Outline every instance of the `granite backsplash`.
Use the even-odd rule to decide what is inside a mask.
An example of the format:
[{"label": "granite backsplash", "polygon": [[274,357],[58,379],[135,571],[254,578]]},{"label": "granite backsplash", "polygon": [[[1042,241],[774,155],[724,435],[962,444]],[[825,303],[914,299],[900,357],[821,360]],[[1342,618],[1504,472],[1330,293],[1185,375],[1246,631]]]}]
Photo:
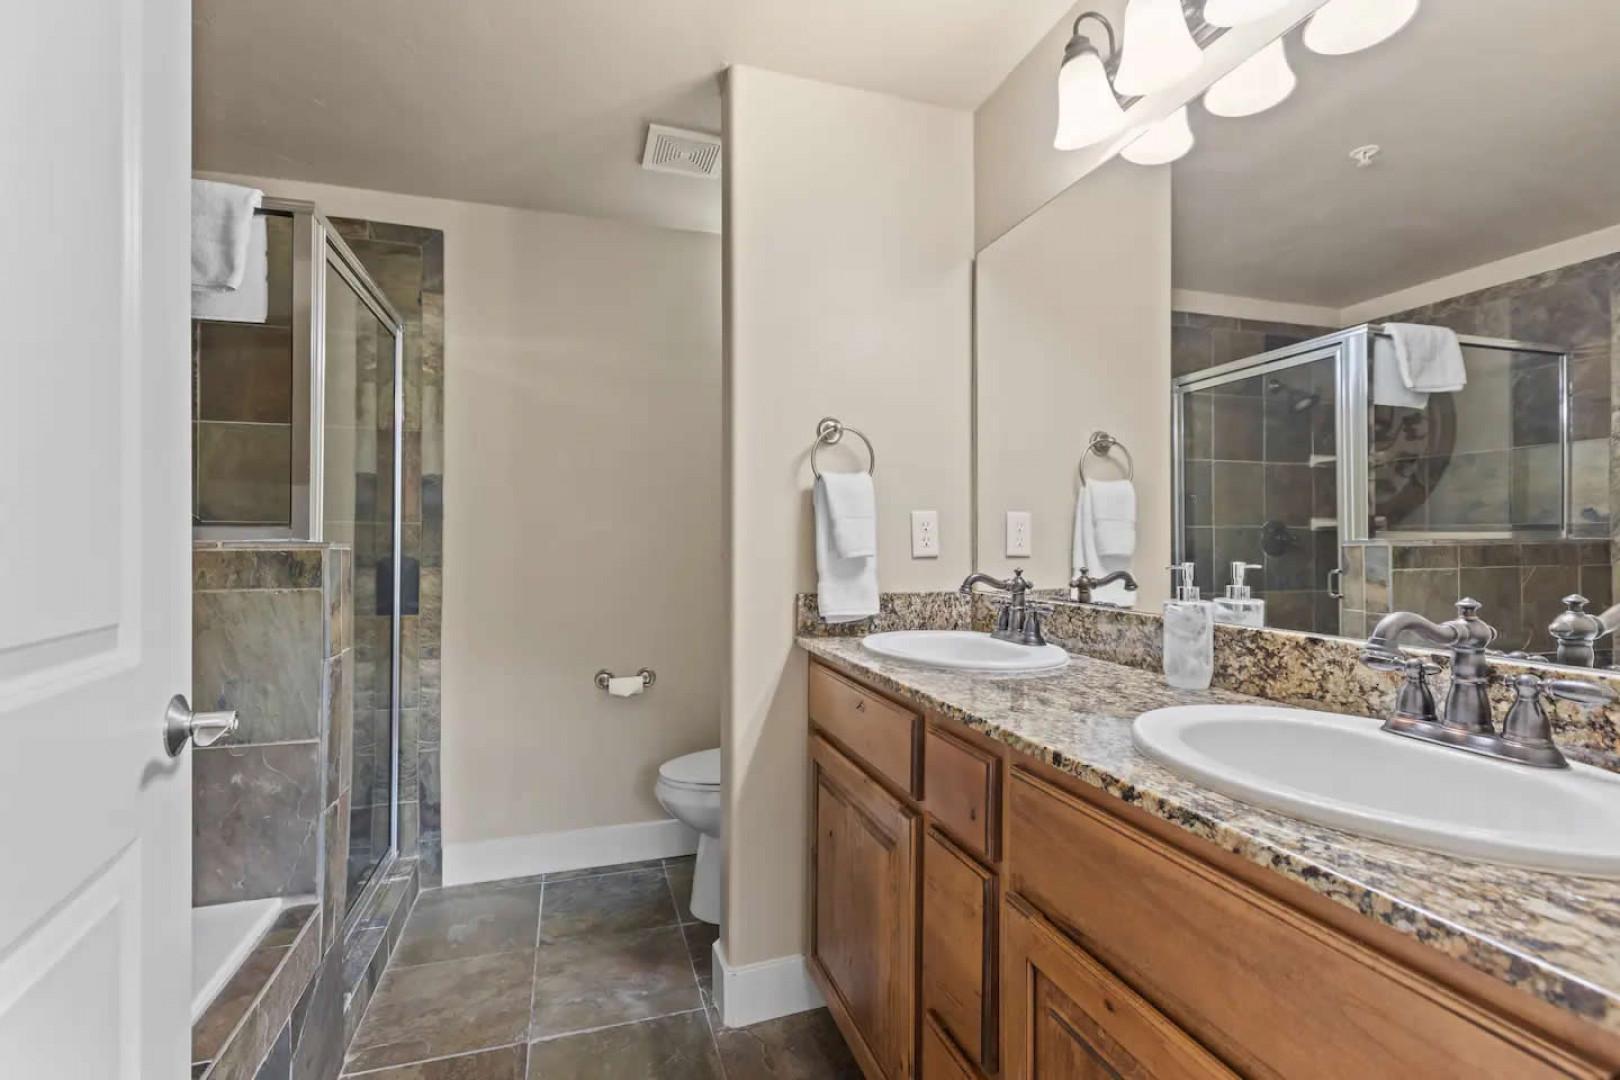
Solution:
[{"label": "granite backsplash", "polygon": [[[1285,630],[1216,626],[1214,687],[1285,704],[1369,717],[1389,716],[1401,681],[1400,673],[1376,671],[1360,664],[1361,641]],[[1045,637],[1074,653],[1152,672],[1162,669],[1162,619],[1155,613],[1051,601],[1042,597]],[[858,637],[867,633],[905,629],[992,629],[1000,602],[994,595],[976,594],[972,599],[953,592],[883,593],[877,619],[828,627],[818,618],[814,593],[797,596],[797,636]],[[1620,773],[1620,671],[1596,670],[1575,673],[1559,668],[1560,673],[1603,683],[1616,692],[1616,701],[1594,709],[1559,700],[1546,703],[1556,740],[1569,758]],[[1504,716],[1513,701],[1512,678],[1526,672],[1545,673],[1547,668],[1500,657],[1491,661],[1491,693],[1497,716]],[[1431,656],[1442,670],[1432,681],[1436,699],[1442,701],[1449,682],[1449,653],[1413,649]]]}]

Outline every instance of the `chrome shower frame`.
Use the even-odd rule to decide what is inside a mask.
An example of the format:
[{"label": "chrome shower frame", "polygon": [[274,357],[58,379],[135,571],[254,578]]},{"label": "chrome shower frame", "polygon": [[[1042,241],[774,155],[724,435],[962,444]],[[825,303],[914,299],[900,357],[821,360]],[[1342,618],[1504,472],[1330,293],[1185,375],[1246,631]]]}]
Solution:
[{"label": "chrome shower frame", "polygon": [[[1178,563],[1185,557],[1185,408],[1188,395],[1203,390],[1331,358],[1335,365],[1335,441],[1339,545],[1371,540],[1370,453],[1370,392],[1371,344],[1374,336],[1389,336],[1381,323],[1364,324],[1172,379],[1171,399],[1173,462],[1173,554]],[[1458,335],[1464,347],[1551,356],[1558,361],[1561,471],[1559,539],[1577,538],[1572,521],[1572,466],[1570,352],[1561,346],[1471,335]]]}]

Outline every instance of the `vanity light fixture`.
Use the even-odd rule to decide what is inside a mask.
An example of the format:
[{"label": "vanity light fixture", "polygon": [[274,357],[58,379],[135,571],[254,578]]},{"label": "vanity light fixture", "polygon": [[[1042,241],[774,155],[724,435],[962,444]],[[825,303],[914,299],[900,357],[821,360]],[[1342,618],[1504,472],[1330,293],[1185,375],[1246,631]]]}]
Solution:
[{"label": "vanity light fixture", "polygon": [[1124,17],[1124,43],[1120,63],[1112,85],[1119,94],[1127,96],[1146,95],[1169,87],[1197,70],[1202,60],[1202,53],[1188,27],[1181,0],[1129,0]]},{"label": "vanity light fixture", "polygon": [[1189,123],[1187,106],[1183,106],[1163,119],[1148,127],[1135,139],[1121,150],[1121,156],[1132,163],[1145,166],[1167,164],[1180,158],[1191,150],[1195,141]]},{"label": "vanity light fixture", "polygon": [[[1113,26],[1106,17],[1095,11],[1081,13],[1075,20],[1058,75],[1058,122],[1053,144],[1057,150],[1076,150],[1099,142],[1123,129],[1125,116],[1110,84],[1106,63],[1119,55]],[[1108,36],[1108,57],[1104,57],[1089,38],[1080,33],[1080,23],[1088,18],[1101,22]]]},{"label": "vanity light fixture", "polygon": [[1217,81],[1206,92],[1203,99],[1205,108],[1214,115],[1231,118],[1255,115],[1273,107],[1285,100],[1297,85],[1297,79],[1288,64],[1283,39],[1279,37]]},{"label": "vanity light fixture", "polygon": [[1330,0],[1312,15],[1303,32],[1303,43],[1314,52],[1326,55],[1345,55],[1365,49],[1384,41],[1402,29],[1414,16],[1419,6],[1419,0]]},{"label": "vanity light fixture", "polygon": [[1203,12],[1203,20],[1212,26],[1233,27],[1257,20],[1279,11],[1290,0],[1206,0]]}]

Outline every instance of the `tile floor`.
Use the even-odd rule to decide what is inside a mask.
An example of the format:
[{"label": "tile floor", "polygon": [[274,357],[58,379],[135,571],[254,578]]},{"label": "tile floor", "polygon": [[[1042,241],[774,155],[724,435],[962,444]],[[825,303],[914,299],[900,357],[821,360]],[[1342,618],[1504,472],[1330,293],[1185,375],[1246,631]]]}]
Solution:
[{"label": "tile floor", "polygon": [[344,1075],[387,1080],[540,1080],[588,1078],[607,1080],[720,1080],[857,1078],[859,1071],[825,1010],[791,1016],[743,1029],[725,1029],[712,1007],[710,952],[717,928],[694,920],[687,908],[693,861],[689,857],[423,892],[349,1049]]}]

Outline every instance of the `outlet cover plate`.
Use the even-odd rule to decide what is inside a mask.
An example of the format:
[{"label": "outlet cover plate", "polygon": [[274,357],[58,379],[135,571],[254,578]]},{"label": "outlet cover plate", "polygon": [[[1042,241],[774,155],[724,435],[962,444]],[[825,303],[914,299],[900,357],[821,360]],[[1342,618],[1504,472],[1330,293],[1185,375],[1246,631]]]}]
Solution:
[{"label": "outlet cover plate", "polygon": [[913,510],[911,514],[911,541],[912,557],[916,559],[939,558],[940,552],[938,512],[933,510]]},{"label": "outlet cover plate", "polygon": [[1027,511],[1008,511],[1006,515],[1006,536],[1005,553],[1007,557],[1030,557],[1032,553],[1032,513]]}]

